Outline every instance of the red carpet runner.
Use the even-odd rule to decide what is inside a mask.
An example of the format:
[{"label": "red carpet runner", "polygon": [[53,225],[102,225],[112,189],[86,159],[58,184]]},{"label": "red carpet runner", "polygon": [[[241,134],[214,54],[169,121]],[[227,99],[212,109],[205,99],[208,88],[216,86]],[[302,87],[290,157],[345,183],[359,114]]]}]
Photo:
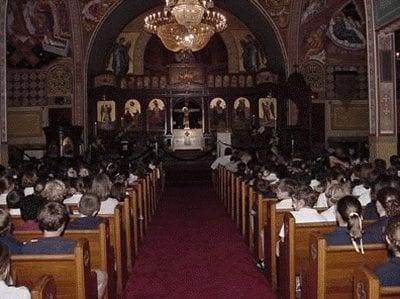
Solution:
[{"label": "red carpet runner", "polygon": [[132,273],[126,286],[124,298],[276,298],[262,274],[257,268],[242,238],[216,198],[212,190],[207,187],[191,187],[169,188],[149,229],[141,248]]}]

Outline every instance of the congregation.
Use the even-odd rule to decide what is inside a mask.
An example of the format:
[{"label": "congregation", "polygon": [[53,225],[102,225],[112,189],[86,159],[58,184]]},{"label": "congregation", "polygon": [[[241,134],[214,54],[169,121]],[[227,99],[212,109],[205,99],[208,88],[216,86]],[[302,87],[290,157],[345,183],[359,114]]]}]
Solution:
[{"label": "congregation", "polygon": [[[54,298],[48,295],[63,297],[69,293],[75,298],[115,298],[120,295],[127,276],[127,272],[131,270],[139,241],[143,238],[145,228],[155,210],[156,200],[160,195],[159,183],[161,176],[160,164],[152,153],[139,160],[128,163],[122,159],[104,159],[97,163],[90,164],[79,158],[75,159],[61,158],[25,162],[15,167],[0,166],[0,298]],[[71,271],[80,271],[80,269],[64,269],[60,264],[60,257],[77,257],[80,248],[83,252],[83,264],[76,263],[74,267],[88,268],[89,273],[83,268],[83,281],[79,281],[82,276],[60,277],[71,275]],[[62,279],[72,280],[72,285],[60,287]],[[54,256],[55,260],[46,264],[46,257]],[[35,282],[36,277],[41,278]]]},{"label": "congregation", "polygon": [[[384,160],[377,159],[371,163],[356,154],[350,155],[345,148],[339,146],[335,149],[331,149],[314,155],[308,155],[295,153],[291,158],[286,157],[276,149],[264,156],[255,151],[225,149],[225,155],[215,160],[211,167],[214,171],[214,185],[222,201],[244,236],[254,256],[258,259],[257,266],[267,272],[268,280],[282,298],[313,298],[310,283],[306,278],[309,274],[312,255],[317,254],[309,232],[318,233],[327,248],[343,246],[351,246],[354,252],[362,256],[367,255],[369,246],[386,246],[378,263],[370,265],[369,273],[378,278],[381,287],[389,287],[400,286],[400,183],[399,175],[400,165],[398,156],[392,156],[388,166]],[[350,279],[351,285],[355,281],[363,262],[355,262],[346,266],[353,267]],[[290,277],[289,271],[283,268],[287,259],[293,258],[296,277]],[[327,286],[317,297],[333,292],[344,295],[346,291],[339,291],[338,285],[335,291],[329,290]],[[287,293],[284,289],[289,280],[293,280],[292,290]],[[293,236],[288,219],[293,221],[292,225],[298,230]],[[293,246],[289,256],[285,256],[285,246]],[[303,227],[309,229],[308,235],[299,233]],[[325,283],[325,287],[336,278],[331,277]],[[301,260],[300,254],[307,256],[307,261]],[[299,242],[306,243],[301,251]],[[316,275],[321,277],[320,268]],[[353,296],[352,290],[347,296]]]}]

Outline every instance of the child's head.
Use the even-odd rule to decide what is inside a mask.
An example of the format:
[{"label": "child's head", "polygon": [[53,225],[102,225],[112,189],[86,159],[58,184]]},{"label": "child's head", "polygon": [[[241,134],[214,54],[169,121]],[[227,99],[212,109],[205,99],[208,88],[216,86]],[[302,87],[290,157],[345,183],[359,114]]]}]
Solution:
[{"label": "child's head", "polygon": [[386,187],[378,191],[376,205],[378,213],[381,217],[386,215],[390,217],[394,217],[395,216],[400,215],[400,193],[398,189],[391,187]]},{"label": "child's head", "polygon": [[0,243],[0,281],[4,281],[7,283],[9,282],[10,264],[10,252],[7,246]]},{"label": "child's head", "polygon": [[84,193],[85,188],[84,181],[82,178],[72,178],[70,181],[69,187],[67,193],[71,196],[75,194],[80,194]]},{"label": "child's head", "polygon": [[330,207],[334,205],[343,197],[347,195],[350,195],[350,191],[348,185],[344,184],[333,184],[329,186],[325,192],[325,195],[328,200],[328,206]]},{"label": "child's head", "polygon": [[277,192],[277,197],[279,200],[292,197],[293,195],[296,191],[298,187],[298,185],[297,181],[290,179],[282,179],[278,185]]},{"label": "child's head", "polygon": [[7,193],[13,189],[13,183],[12,178],[4,177],[0,177],[0,194]]},{"label": "child's head", "polygon": [[16,191],[12,191],[8,193],[6,199],[7,207],[10,209],[16,209],[20,208],[21,199],[21,195]]},{"label": "child's head", "polygon": [[391,218],[388,223],[385,231],[386,239],[389,248],[396,256],[400,254],[400,216],[396,216],[392,218]]},{"label": "child's head", "polygon": [[337,203],[337,218],[339,221],[339,223],[346,223],[349,231],[350,236],[354,239],[360,239],[362,236],[362,208],[361,204],[357,198],[353,196],[347,195],[340,199]]},{"label": "child's head", "polygon": [[112,183],[108,176],[104,173],[100,173],[94,177],[92,182],[90,192],[96,194],[100,200],[101,201],[103,201],[107,200],[107,199],[110,194]]},{"label": "child's head", "polygon": [[318,199],[318,195],[310,186],[306,185],[303,185],[298,188],[298,190],[294,193],[293,198],[293,208],[297,211],[301,209],[302,208],[312,208],[316,203]]},{"label": "child's head", "polygon": [[124,201],[124,200],[126,197],[126,188],[125,183],[118,183],[117,182],[113,184],[111,188],[110,195],[111,197],[116,199],[119,201]]},{"label": "child's head", "polygon": [[69,215],[66,208],[63,204],[55,202],[48,202],[40,211],[37,218],[38,223],[40,229],[44,232],[57,232],[61,235],[65,227],[65,226],[69,219]]},{"label": "child's head", "polygon": [[[2,209],[0,209],[0,236],[9,231],[11,226],[10,220],[10,216],[9,216],[8,212]],[[1,241],[0,243],[1,245]]]},{"label": "child's head", "polygon": [[58,202],[62,202],[64,199],[66,192],[66,187],[64,183],[62,181],[58,180],[54,180],[47,182],[45,186],[43,191],[41,192],[41,196],[47,200],[50,201]]},{"label": "child's head", "polygon": [[25,221],[32,220],[36,220],[39,212],[40,211],[44,204],[44,200],[40,196],[34,195],[27,195],[23,200],[21,204],[20,210],[21,212],[21,218]]},{"label": "child's head", "polygon": [[98,197],[95,194],[91,193],[85,193],[81,198],[79,205],[79,211],[82,215],[89,216],[96,216],[100,209],[100,201]]},{"label": "child's head", "polygon": [[26,170],[23,174],[21,181],[21,186],[24,188],[33,187],[35,186],[38,179],[38,177],[36,171],[32,170]]}]

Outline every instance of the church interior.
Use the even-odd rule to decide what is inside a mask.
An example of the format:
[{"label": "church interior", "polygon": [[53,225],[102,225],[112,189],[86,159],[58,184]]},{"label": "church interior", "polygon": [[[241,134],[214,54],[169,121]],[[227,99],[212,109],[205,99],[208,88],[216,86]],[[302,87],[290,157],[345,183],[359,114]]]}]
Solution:
[{"label": "church interior", "polygon": [[9,298],[238,298],[400,298],[400,161],[399,155],[400,103],[400,0],[0,0],[0,298],[9,291]]}]

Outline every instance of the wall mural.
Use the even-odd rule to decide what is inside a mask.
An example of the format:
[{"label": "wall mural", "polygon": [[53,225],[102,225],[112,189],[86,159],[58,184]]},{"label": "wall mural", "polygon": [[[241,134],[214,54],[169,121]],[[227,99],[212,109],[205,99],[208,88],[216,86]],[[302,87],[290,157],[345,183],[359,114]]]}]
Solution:
[{"label": "wall mural", "polygon": [[135,99],[129,99],[125,104],[124,108],[123,123],[123,127],[127,130],[141,130],[141,116],[142,114],[141,105],[139,101]]},{"label": "wall mural", "polygon": [[221,98],[214,98],[210,103],[210,126],[211,130],[215,130],[221,132],[225,131],[227,128],[227,106],[225,100]]},{"label": "wall mural", "polygon": [[365,87],[364,69],[366,65],[365,53],[366,49],[364,7],[363,0],[343,0],[337,1],[315,0],[304,0],[300,23],[300,33],[299,54],[301,58],[302,72],[307,81],[310,85],[318,98],[336,98],[341,99],[340,95],[333,91],[339,81],[350,68],[354,70],[353,78],[358,84],[359,90],[355,90],[353,94],[353,99],[366,99],[364,91]]},{"label": "wall mural", "polygon": [[159,99],[154,99],[152,100],[151,100],[148,106],[147,119],[148,117],[148,130],[151,131],[165,132],[166,118],[166,109],[165,105],[163,101]]},{"label": "wall mural", "polygon": [[234,121],[233,128],[236,130],[245,130],[249,128],[251,124],[250,115],[250,101],[243,97],[239,97],[241,98],[236,99],[234,103]]},{"label": "wall mural", "polygon": [[14,67],[33,68],[38,68],[61,56],[66,57],[70,55],[70,44],[71,32],[68,11],[65,0],[27,0],[16,0],[9,3],[7,14],[7,46],[8,54],[7,56],[8,64]]},{"label": "wall mural", "polygon": [[82,16],[83,24],[84,28],[88,31],[92,31],[101,20],[102,17],[106,14],[107,10],[111,7],[113,3],[118,0],[82,0]]}]

